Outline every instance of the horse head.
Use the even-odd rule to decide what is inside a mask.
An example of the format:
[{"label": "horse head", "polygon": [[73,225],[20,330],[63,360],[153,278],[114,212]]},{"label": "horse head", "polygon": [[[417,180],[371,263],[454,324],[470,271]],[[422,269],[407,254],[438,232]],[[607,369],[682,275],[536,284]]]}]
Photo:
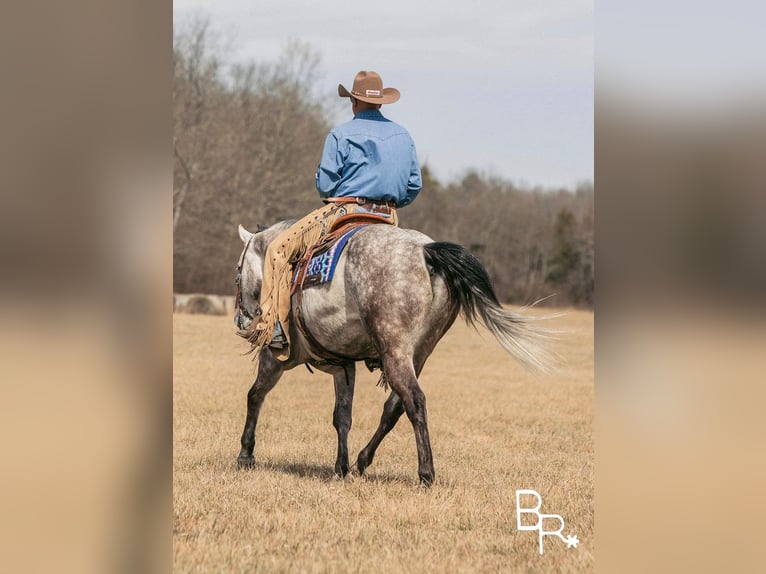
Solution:
[{"label": "horse head", "polygon": [[258,237],[259,233],[252,233],[243,226],[239,225],[239,235],[244,244],[244,246],[237,263],[235,283],[237,288],[235,303],[234,324],[242,331],[246,331],[259,312],[259,304],[262,279],[262,254],[257,251]]},{"label": "horse head", "polygon": [[258,232],[252,233],[240,224],[238,228],[240,239],[245,243],[237,263],[235,283],[237,287],[234,322],[243,336],[254,320],[260,313],[260,296],[263,278],[263,262],[265,251],[269,244],[281,231],[289,226],[292,221],[284,221],[268,227],[257,225]]}]

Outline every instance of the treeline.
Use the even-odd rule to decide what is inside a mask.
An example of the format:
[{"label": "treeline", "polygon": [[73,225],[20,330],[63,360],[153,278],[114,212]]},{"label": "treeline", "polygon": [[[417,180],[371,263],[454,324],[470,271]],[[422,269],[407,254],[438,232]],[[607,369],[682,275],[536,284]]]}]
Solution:
[{"label": "treeline", "polygon": [[[174,115],[174,291],[233,294],[234,267],[242,246],[236,230],[239,222],[250,228],[300,216],[321,204],[312,182],[326,133],[332,128],[324,96],[315,92],[318,57],[303,43],[290,43],[277,63],[228,66],[205,20],[196,20],[174,35],[173,111]],[[585,182],[575,190],[548,190],[520,188],[508,182],[469,171],[461,180],[443,185],[423,166],[424,188],[416,202],[400,211],[400,226],[418,229],[436,239],[464,244],[486,265],[501,301],[524,304],[552,294],[549,304],[591,306],[593,301],[593,184]]]},{"label": "treeline", "polygon": [[575,190],[546,191],[538,189],[522,189],[497,178],[484,178],[471,171],[460,181],[444,186],[432,178],[428,168],[423,166],[424,187],[420,197],[410,206],[400,212],[400,225],[417,229],[438,240],[451,241],[465,245],[482,261],[489,272],[499,298],[504,302],[529,303],[553,294],[548,303],[554,305],[592,306],[594,285],[593,200],[593,187],[591,183],[582,184]]}]

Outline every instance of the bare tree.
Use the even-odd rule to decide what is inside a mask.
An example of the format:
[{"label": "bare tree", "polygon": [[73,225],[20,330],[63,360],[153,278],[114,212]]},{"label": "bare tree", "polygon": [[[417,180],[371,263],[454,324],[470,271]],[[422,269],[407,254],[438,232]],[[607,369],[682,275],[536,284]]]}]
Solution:
[{"label": "bare tree", "polygon": [[174,114],[174,156],[175,160],[173,204],[173,229],[176,230],[185,203],[193,187],[199,171],[204,162],[210,141],[205,136],[211,119],[213,102],[218,87],[219,60],[213,52],[209,20],[205,18],[198,18],[193,20],[181,31],[174,35],[173,65],[174,69],[173,96]]},{"label": "bare tree", "polygon": [[314,207],[319,200],[313,188],[313,178],[323,139],[328,129],[320,101],[314,94],[319,59],[307,45],[295,42],[288,44],[280,60],[274,64],[245,63],[224,67],[207,21],[199,20],[178,31],[174,39],[174,158],[174,288],[179,291],[201,291],[226,293],[231,290],[230,266],[237,253],[236,223],[269,224],[281,219],[298,216]]}]

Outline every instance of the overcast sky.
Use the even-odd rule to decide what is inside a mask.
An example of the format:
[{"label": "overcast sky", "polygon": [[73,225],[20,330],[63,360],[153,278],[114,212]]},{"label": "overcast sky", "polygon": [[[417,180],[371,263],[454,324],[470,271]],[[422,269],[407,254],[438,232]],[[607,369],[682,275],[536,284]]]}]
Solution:
[{"label": "overcast sky", "polygon": [[383,108],[384,115],[406,126],[414,137],[421,162],[427,162],[441,181],[450,181],[471,168],[515,182],[548,187],[576,185],[580,181],[593,178],[593,0],[388,0],[377,4],[332,0],[174,0],[174,18],[177,22],[198,14],[208,14],[214,29],[226,39],[233,60],[265,62],[275,61],[290,38],[308,42],[321,56],[321,89],[331,97],[337,97],[337,83],[350,87],[356,72],[363,69],[379,71],[386,86],[401,90],[401,101]]}]

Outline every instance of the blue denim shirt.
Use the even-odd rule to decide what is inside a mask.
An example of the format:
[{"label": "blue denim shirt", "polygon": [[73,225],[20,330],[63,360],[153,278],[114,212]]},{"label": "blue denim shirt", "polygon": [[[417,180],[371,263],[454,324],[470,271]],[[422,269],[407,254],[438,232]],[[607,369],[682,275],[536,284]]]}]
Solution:
[{"label": "blue denim shirt", "polygon": [[334,128],[327,136],[321,160],[316,175],[316,187],[321,198],[352,196],[394,202],[398,208],[407,205],[415,199],[422,186],[420,169],[413,140],[405,128],[387,119],[377,110],[362,110],[350,121]]}]

